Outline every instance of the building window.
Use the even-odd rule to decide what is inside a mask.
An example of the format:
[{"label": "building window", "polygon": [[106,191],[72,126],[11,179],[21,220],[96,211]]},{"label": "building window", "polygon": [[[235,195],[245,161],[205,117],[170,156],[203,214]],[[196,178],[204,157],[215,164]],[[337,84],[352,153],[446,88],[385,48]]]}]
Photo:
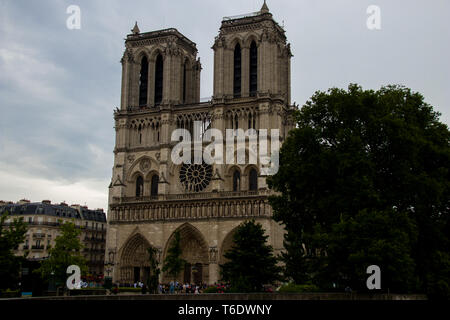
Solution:
[{"label": "building window", "polygon": [[139,83],[139,105],[142,106],[147,105],[147,98],[148,78],[148,61],[146,57],[144,56],[141,61],[141,65]]},{"label": "building window", "polygon": [[140,123],[138,127],[138,132],[139,144],[142,144],[142,128]]},{"label": "building window", "polygon": [[162,101],[163,93],[163,59],[160,53],[157,57],[155,65],[155,105],[159,105]]},{"label": "building window", "polygon": [[234,56],[234,66],[233,87],[233,93],[235,97],[240,97],[241,93],[241,48],[239,44],[239,43],[235,45]]},{"label": "building window", "polygon": [[183,78],[182,99],[183,103],[186,103],[186,68],[187,70],[186,66],[187,62],[186,61],[183,65]]},{"label": "building window", "polygon": [[251,169],[249,173],[249,190],[252,191],[257,191],[258,187],[258,183],[257,178],[258,180],[258,175],[256,169]]},{"label": "building window", "polygon": [[151,179],[151,196],[157,196],[158,194],[158,190],[159,176],[156,174],[154,174]]},{"label": "building window", "polygon": [[235,170],[233,174],[233,191],[240,191],[240,182],[241,178],[240,173],[238,170]]},{"label": "building window", "polygon": [[144,184],[143,178],[142,176],[138,176],[136,180],[136,197],[141,197],[143,196],[143,192]]},{"label": "building window", "polygon": [[250,113],[248,116],[248,129],[255,129],[256,131],[256,116],[254,114]]},{"label": "building window", "polygon": [[250,62],[249,79],[250,83],[249,84],[250,96],[254,96],[256,95],[257,87],[257,47],[255,41],[252,41],[250,48]]}]

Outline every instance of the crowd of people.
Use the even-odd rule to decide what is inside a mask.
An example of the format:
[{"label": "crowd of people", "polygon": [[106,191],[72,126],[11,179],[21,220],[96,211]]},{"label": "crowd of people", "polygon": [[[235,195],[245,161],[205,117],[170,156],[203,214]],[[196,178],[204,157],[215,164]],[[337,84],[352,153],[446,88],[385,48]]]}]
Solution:
[{"label": "crowd of people", "polygon": [[[208,285],[204,283],[198,284],[185,283],[181,283],[177,281],[172,281],[168,283],[160,283],[158,286],[158,294],[197,294],[204,293],[207,288],[213,288],[212,292],[222,293],[226,292],[230,285],[219,283],[221,284]],[[139,281],[132,284],[122,284],[121,287],[128,287],[141,288],[143,294],[148,293],[148,288],[143,282]],[[118,293],[120,288],[116,284],[112,289],[112,293]]]},{"label": "crowd of people", "polygon": [[203,292],[208,286],[205,284],[199,284],[199,285],[187,283],[182,284],[177,281],[171,281],[170,283],[166,284],[159,284],[158,289],[158,293],[167,293],[171,294],[180,293],[189,293],[198,294]]}]

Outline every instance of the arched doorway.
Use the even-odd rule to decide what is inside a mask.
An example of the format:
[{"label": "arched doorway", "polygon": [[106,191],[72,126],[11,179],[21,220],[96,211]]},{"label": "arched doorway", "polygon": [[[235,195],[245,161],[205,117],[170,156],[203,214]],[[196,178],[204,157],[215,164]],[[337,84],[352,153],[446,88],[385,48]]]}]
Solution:
[{"label": "arched doorway", "polygon": [[[208,283],[209,277],[209,265],[208,246],[203,236],[200,231],[187,222],[177,229],[180,233],[180,243],[182,255],[181,256],[186,262],[184,268],[177,277],[176,280],[182,283],[190,283],[195,284]],[[172,234],[166,245],[164,257],[166,257],[169,246],[174,238],[174,234]],[[163,281],[166,282],[172,281],[168,275],[164,274]]]},{"label": "arched doorway", "polygon": [[233,237],[236,231],[236,228],[234,228],[228,233],[222,242],[222,245],[220,249],[219,261],[219,265],[222,265],[228,261],[224,256],[225,253],[232,248],[234,244]]},{"label": "arched doorway", "polygon": [[146,283],[150,272],[149,256],[147,251],[150,245],[146,239],[141,234],[137,233],[130,238],[123,247],[120,260],[120,276],[119,280],[121,284],[132,284],[141,281]]}]

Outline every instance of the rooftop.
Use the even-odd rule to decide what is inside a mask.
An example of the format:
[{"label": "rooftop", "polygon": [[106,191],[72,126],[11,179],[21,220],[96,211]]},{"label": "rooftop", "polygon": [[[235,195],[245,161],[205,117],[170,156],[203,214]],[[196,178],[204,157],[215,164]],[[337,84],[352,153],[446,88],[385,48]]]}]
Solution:
[{"label": "rooftop", "polygon": [[26,203],[8,203],[0,207],[0,215],[7,210],[12,215],[42,215],[59,217],[64,218],[70,218],[102,222],[106,222],[106,216],[103,210],[98,209],[96,210],[91,210],[84,207],[74,208],[76,207],[69,207],[66,203],[56,204],[52,204],[47,201],[42,202]]}]

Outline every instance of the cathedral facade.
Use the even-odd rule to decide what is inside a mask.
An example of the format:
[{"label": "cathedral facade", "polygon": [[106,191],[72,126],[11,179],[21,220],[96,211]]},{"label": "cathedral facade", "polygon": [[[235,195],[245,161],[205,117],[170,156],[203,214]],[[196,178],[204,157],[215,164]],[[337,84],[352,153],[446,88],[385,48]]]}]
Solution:
[{"label": "cathedral facade", "polygon": [[[121,106],[114,113],[116,137],[112,178],[109,191],[108,225],[105,260],[105,274],[112,276],[114,283],[132,283],[146,280],[149,274],[148,247],[156,248],[161,268],[175,231],[179,231],[181,236],[182,257],[186,262],[184,269],[178,276],[178,281],[194,283],[213,283],[220,280],[220,266],[224,261],[224,254],[233,244],[233,235],[237,226],[245,220],[254,219],[263,225],[276,254],[283,249],[283,228],[271,218],[272,211],[267,198],[273,191],[267,188],[264,166],[258,157],[255,164],[248,161],[253,151],[248,137],[244,140],[246,162],[230,161],[209,164],[204,161],[180,164],[173,160],[172,151],[179,141],[173,141],[172,136],[175,129],[183,129],[195,136],[194,127],[200,124],[200,135],[212,128],[220,130],[226,136],[225,129],[252,129],[256,132],[274,129],[279,131],[278,142],[282,143],[293,125],[292,116],[293,107],[290,102],[290,60],[292,55],[283,29],[275,22],[265,3],[259,12],[223,19],[218,36],[214,39],[214,83],[213,96],[207,101],[200,101],[200,73],[202,69],[195,44],[174,28],[142,33],[136,24],[126,39],[122,65]],[[162,273],[160,281],[164,282],[170,280]],[[204,141],[199,144],[204,149],[208,143]],[[232,158],[236,160],[237,150],[233,153]],[[273,142],[269,136],[269,146]]]}]

